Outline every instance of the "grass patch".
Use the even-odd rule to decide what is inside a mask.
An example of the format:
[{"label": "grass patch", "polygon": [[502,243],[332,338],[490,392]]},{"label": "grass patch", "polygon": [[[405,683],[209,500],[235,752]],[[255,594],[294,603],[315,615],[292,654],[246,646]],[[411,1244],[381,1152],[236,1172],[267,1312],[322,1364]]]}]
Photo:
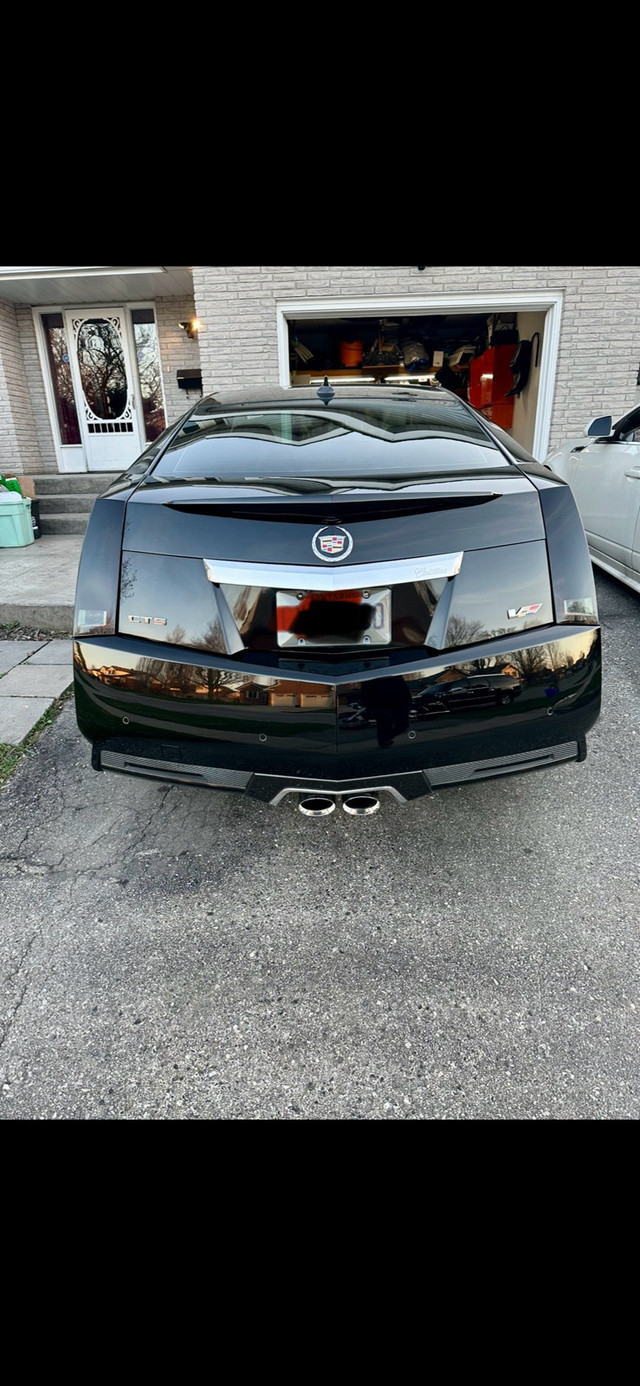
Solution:
[{"label": "grass patch", "polygon": [[52,703],[19,746],[0,742],[0,788],[6,783],[19,763],[32,749],[39,739],[43,731],[54,722],[62,709],[73,696],[72,686]]},{"label": "grass patch", "polygon": [[41,625],[33,626],[25,626],[18,619],[4,624],[0,623],[0,640],[14,639],[19,640],[34,640],[43,643],[53,639],[66,640],[71,638],[71,624],[67,630],[55,630],[43,629]]}]

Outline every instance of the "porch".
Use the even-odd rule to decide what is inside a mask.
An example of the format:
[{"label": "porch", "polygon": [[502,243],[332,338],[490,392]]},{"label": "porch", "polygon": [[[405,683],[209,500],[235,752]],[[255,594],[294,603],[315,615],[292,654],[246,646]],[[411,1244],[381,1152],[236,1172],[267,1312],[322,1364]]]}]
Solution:
[{"label": "porch", "polygon": [[[200,393],[200,362],[191,267],[135,266],[131,267],[96,267],[0,268],[0,470],[6,474],[41,479],[44,475],[122,472]],[[84,490],[71,481],[62,515],[83,514],[84,507],[73,502]]]}]

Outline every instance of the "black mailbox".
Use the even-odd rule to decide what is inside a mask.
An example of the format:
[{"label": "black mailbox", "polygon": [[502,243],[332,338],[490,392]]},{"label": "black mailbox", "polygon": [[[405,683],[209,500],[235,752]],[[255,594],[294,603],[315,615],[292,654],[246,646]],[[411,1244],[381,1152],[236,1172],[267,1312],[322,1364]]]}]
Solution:
[{"label": "black mailbox", "polygon": [[184,390],[188,393],[192,391],[202,393],[202,376],[200,371],[194,368],[188,369],[178,369],[176,373],[178,385],[180,389]]}]

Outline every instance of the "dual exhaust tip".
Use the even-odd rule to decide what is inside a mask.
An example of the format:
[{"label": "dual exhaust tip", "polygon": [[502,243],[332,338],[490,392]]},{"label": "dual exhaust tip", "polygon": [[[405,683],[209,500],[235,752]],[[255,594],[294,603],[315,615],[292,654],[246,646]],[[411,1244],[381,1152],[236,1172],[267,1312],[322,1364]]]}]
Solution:
[{"label": "dual exhaust tip", "polygon": [[[342,806],[345,812],[353,816],[364,816],[374,814],[380,807],[380,800],[376,795],[365,793],[348,795],[342,799]],[[300,800],[298,806],[300,812],[306,816],[326,816],[332,813],[336,806],[336,799],[328,796],[318,794],[312,796],[308,796]]]}]

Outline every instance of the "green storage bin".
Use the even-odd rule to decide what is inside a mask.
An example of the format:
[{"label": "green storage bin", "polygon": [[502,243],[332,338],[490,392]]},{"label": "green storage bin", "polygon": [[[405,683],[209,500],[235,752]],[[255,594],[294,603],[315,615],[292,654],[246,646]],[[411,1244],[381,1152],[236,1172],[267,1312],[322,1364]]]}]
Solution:
[{"label": "green storage bin", "polygon": [[0,475],[0,485],[4,487],[7,490],[16,492],[20,496],[22,495],[19,483],[16,477],[7,478],[3,475]]},{"label": "green storage bin", "polygon": [[25,546],[34,542],[33,528],[31,518],[31,503],[30,499],[19,496],[13,492],[9,492],[5,495],[0,492],[0,548]]}]

